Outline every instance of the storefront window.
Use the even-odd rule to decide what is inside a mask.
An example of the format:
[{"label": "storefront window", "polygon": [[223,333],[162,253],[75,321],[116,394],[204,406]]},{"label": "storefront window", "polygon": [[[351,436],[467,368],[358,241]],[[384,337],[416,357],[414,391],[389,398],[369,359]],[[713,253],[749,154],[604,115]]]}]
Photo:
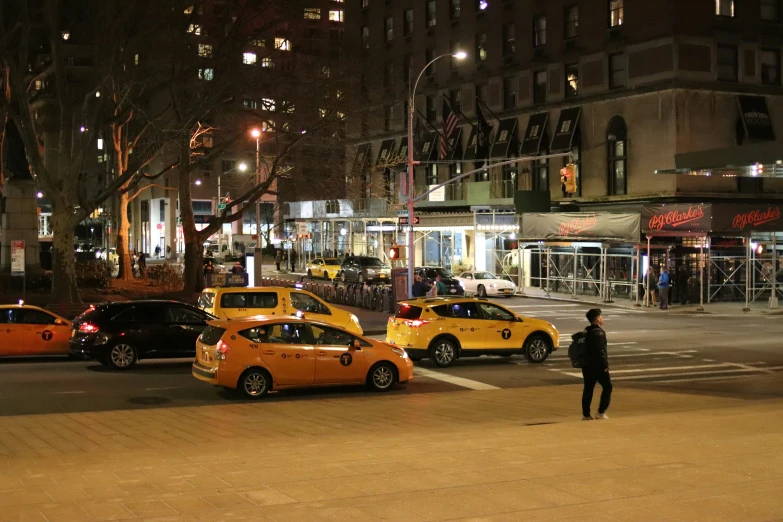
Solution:
[{"label": "storefront window", "polygon": [[628,156],[627,141],[627,129],[623,118],[619,116],[615,116],[610,120],[607,131],[608,173],[608,195],[623,195],[627,194],[627,160]]}]

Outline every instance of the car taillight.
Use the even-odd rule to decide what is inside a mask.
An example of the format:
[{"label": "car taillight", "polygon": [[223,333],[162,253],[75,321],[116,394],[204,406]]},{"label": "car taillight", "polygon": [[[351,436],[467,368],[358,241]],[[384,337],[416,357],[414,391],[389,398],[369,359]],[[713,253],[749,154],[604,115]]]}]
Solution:
[{"label": "car taillight", "polygon": [[225,360],[227,354],[231,351],[231,347],[225,341],[221,340],[217,343],[216,356],[216,360]]},{"label": "car taillight", "polygon": [[406,325],[413,328],[417,328],[429,323],[429,321],[421,320],[417,319],[415,320],[410,320],[405,322]]},{"label": "car taillight", "polygon": [[82,323],[79,327],[79,331],[83,333],[95,333],[99,331],[99,327],[91,323]]}]

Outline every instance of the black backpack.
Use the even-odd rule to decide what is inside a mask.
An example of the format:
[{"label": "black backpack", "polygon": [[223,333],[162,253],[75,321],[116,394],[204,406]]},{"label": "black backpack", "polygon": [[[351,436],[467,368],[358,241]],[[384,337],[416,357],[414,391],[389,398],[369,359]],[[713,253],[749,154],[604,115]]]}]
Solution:
[{"label": "black backpack", "polygon": [[573,368],[583,368],[586,364],[587,347],[586,342],[587,338],[587,334],[586,330],[572,334],[572,342],[569,347],[568,354]]}]

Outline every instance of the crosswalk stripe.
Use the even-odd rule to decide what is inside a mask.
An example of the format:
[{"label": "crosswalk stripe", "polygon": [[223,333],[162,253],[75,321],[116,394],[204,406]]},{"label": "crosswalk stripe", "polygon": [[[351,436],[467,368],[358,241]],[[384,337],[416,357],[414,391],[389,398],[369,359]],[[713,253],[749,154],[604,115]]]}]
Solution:
[{"label": "crosswalk stripe", "polygon": [[[713,370],[709,371],[681,372],[662,374],[626,375],[616,377],[612,376],[613,381],[635,380],[648,379],[664,379],[672,377],[677,378],[677,377],[710,375],[714,376],[718,374],[751,373],[766,373],[761,368],[735,368],[723,369],[726,367],[722,364],[720,365],[712,366]],[[582,379],[581,373],[571,372],[560,372],[564,374]],[[764,370],[776,370],[783,369],[783,367],[768,367]],[[661,368],[649,369],[652,370],[665,370]],[[615,371],[611,371],[612,374],[621,372]],[[640,371],[628,370],[637,373]]]},{"label": "crosswalk stripe", "polygon": [[463,387],[474,390],[497,390],[501,388],[492,385],[452,375],[417,367],[414,370],[414,375],[418,375],[422,377],[427,377]]}]

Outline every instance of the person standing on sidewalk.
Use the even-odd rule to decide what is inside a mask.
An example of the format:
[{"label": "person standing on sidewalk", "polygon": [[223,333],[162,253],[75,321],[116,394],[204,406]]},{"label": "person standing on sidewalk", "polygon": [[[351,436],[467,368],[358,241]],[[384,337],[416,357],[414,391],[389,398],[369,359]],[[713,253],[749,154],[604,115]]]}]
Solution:
[{"label": "person standing on sidewalk", "polygon": [[[600,309],[589,309],[585,316],[591,324],[585,329],[586,339],[586,348],[582,370],[584,385],[582,397],[582,406],[583,420],[609,419],[605,412],[609,407],[613,388],[610,376],[609,369],[606,334],[601,327],[603,323],[602,313]],[[597,417],[591,417],[591,404],[596,383],[600,384],[602,388]]]},{"label": "person standing on sidewalk", "polygon": [[296,251],[297,250],[292,249],[290,254],[291,268],[291,273],[295,272],[296,267],[296,263],[298,255]]},{"label": "person standing on sidewalk", "polygon": [[664,265],[661,268],[657,286],[659,290],[660,298],[660,308],[664,310],[668,309],[669,293],[670,281],[671,283],[670,276],[668,270]]},{"label": "person standing on sidewalk", "polygon": [[278,250],[277,248],[275,256],[275,260],[276,268],[277,272],[280,272],[281,268],[282,256],[282,252],[279,248]]},{"label": "person standing on sidewalk", "polygon": [[657,278],[652,267],[649,267],[647,274],[643,278],[644,292],[645,290],[644,302],[646,307],[652,306],[656,306],[656,300],[654,288],[655,283]]}]

